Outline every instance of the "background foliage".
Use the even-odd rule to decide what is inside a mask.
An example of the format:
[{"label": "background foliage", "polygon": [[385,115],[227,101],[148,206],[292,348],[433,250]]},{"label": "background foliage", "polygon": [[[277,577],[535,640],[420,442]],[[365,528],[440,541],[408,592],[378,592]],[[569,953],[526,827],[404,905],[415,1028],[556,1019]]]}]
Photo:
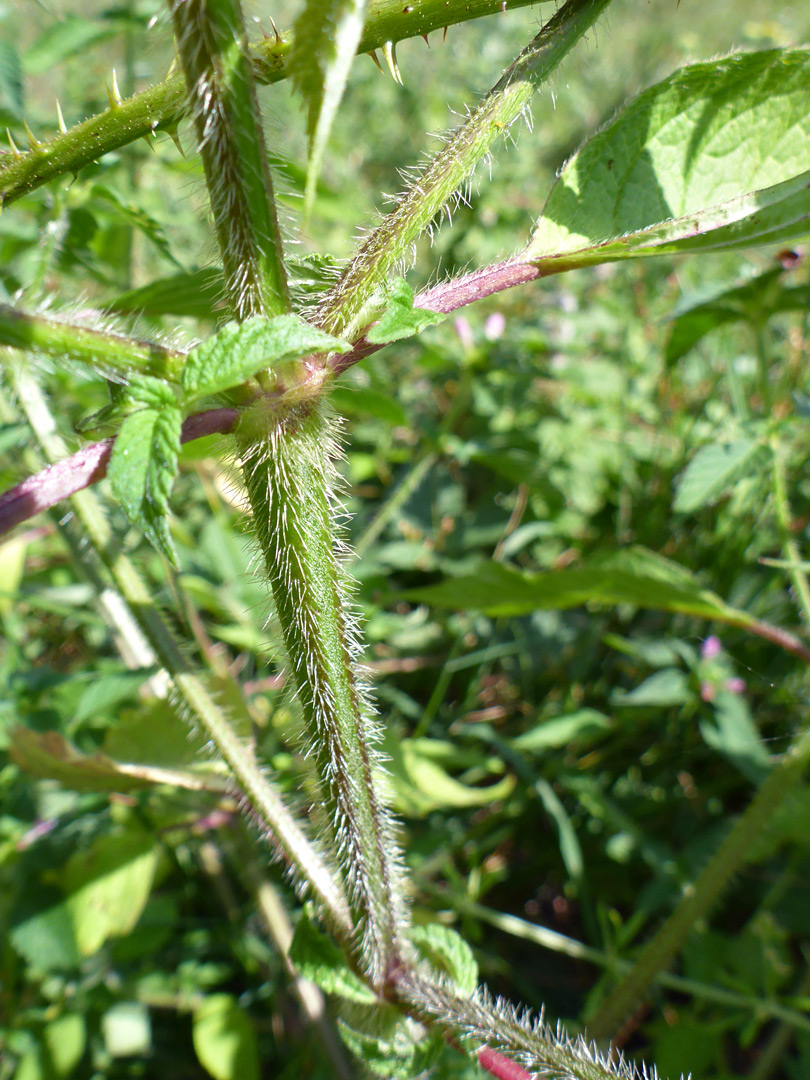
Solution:
[{"label": "background foliage", "polygon": [[[420,913],[437,912],[473,943],[486,980],[575,1027],[593,1014],[615,978],[599,967],[629,956],[670,910],[790,738],[808,722],[805,662],[744,631],[622,604],[489,615],[475,575],[484,557],[529,570],[581,568],[631,542],[674,559],[730,604],[787,629],[800,624],[784,566],[785,538],[775,515],[770,449],[774,437],[789,478],[790,536],[804,552],[808,522],[807,258],[770,252],[584,270],[496,298],[354,368],[333,398],[347,418],[345,473],[358,594]],[[266,942],[255,900],[265,870],[233,806],[204,793],[149,787],[123,794],[70,788],[86,759],[65,763],[64,783],[36,779],[37,763],[21,743],[0,770],[0,1077],[257,1076],[331,1077],[339,1067],[302,1023],[281,958]],[[628,1018],[621,1040],[670,1076],[804,1078],[810,1070],[810,988],[806,976],[810,910],[810,789],[802,784],[780,810],[712,919],[694,929],[679,960],[680,986],[657,986],[651,1001]],[[190,337],[214,326],[206,292],[173,279],[212,264],[200,165],[163,136],[108,156],[72,182],[38,190],[0,218],[0,288],[7,300],[24,287],[138,328]],[[810,16],[802,3],[641,4],[617,1],[607,26],[572,56],[534,107],[535,136],[521,136],[429,247],[418,248],[413,284],[509,253],[526,234],[558,166],[618,103],[691,57],[808,40]],[[38,521],[0,546],[0,745],[6,755],[14,725],[62,734],[80,751],[173,768],[204,769],[204,756],[166,704],[143,692],[155,672],[126,670],[99,612],[94,588],[54,527],[60,515]],[[176,578],[118,514],[118,527],[195,659],[237,673],[245,689],[244,720],[262,754],[294,789],[304,766],[283,747],[291,712],[279,684],[262,588],[251,578],[240,496],[209,443],[185,447],[171,526],[182,570]],[[538,22],[538,8],[458,28],[398,47],[402,87],[360,57],[334,129],[308,229],[339,260],[424,142],[497,75]],[[113,66],[124,94],[162,77],[172,60],[161,3],[135,0],[113,6],[45,3],[1,9],[0,117],[15,136],[55,130],[54,86],[68,124],[106,107]],[[288,85],[262,91],[269,129],[285,134],[277,174],[290,217],[297,215],[304,184],[306,120]],[[43,365],[39,371],[66,437],[107,402],[100,383]],[[36,464],[4,391],[0,476],[5,489]],[[447,578],[461,578],[463,602],[429,603],[418,591]],[[533,940],[540,925],[588,945],[587,958],[565,956],[561,939]],[[474,1069],[447,1049],[436,1075],[473,1075]],[[763,436],[766,415],[780,420],[776,435]],[[248,9],[271,32],[264,4]],[[167,285],[132,295],[155,278]],[[281,26],[294,11],[272,11]]]}]

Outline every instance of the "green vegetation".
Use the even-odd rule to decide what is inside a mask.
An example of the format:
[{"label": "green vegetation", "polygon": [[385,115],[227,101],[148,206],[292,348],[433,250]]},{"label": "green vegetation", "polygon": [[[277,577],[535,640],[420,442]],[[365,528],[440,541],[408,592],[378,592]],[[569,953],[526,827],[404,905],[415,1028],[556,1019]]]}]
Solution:
[{"label": "green vegetation", "polygon": [[[0,177],[0,519],[0,1080],[414,1076],[605,1080],[654,1061],[661,1078],[797,1080],[810,1074],[810,830],[808,422],[810,139],[810,15],[798,0],[768,10],[737,0],[712,6],[573,0],[562,6],[315,0],[270,10],[229,0],[122,0],[112,6],[43,4],[0,9],[0,119],[10,132]],[[379,71],[357,48],[378,48]]]}]

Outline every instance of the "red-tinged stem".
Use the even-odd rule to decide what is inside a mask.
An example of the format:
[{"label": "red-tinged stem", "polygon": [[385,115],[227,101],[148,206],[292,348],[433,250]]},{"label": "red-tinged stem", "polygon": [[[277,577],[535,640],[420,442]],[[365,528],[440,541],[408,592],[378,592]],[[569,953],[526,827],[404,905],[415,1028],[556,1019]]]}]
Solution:
[{"label": "red-tinged stem", "polygon": [[[108,438],[84,447],[72,455],[29,477],[0,496],[0,536],[15,526],[102,479],[105,475],[115,439]],[[190,416],[182,425],[181,442],[186,443],[207,435],[232,431],[238,419],[238,410],[231,408],[218,408]]]},{"label": "red-tinged stem", "polygon": [[532,1080],[532,1075],[506,1056],[488,1047],[485,1047],[478,1051],[478,1062],[484,1070],[500,1080]]}]

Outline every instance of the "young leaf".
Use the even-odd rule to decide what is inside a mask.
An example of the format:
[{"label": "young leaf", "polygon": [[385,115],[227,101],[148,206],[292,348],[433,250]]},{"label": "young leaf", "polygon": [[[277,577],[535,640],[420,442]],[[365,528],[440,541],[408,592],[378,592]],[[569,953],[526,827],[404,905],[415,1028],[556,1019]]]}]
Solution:
[{"label": "young leaf", "polygon": [[497,616],[522,615],[538,609],[563,610],[590,603],[609,604],[629,603],[640,607],[673,611],[744,626],[754,621],[746,612],[730,607],[719,596],[702,587],[687,569],[642,547],[631,547],[572,568],[538,574],[519,571],[494,562],[483,564],[475,574],[447,580],[436,585],[410,591],[403,595],[438,606],[462,610],[475,609]]},{"label": "young leaf", "polygon": [[194,1011],[192,1034],[194,1049],[201,1064],[215,1080],[259,1080],[260,1075],[258,1051],[255,1033],[250,1020],[232,995],[221,993],[207,996]]},{"label": "young leaf", "polygon": [[475,992],[478,984],[478,966],[470,946],[459,934],[449,928],[434,923],[423,926],[412,926],[409,935],[410,941],[414,944],[421,957],[435,970],[452,982],[454,991],[459,997],[468,998]]},{"label": "young leaf", "polygon": [[289,950],[289,958],[301,975],[317,985],[327,994],[360,1004],[373,1005],[377,1000],[376,996],[347,965],[343,954],[334,942],[311,922],[306,913],[302,913],[296,928]]},{"label": "young leaf", "polygon": [[678,512],[689,513],[714,502],[719,498],[757,452],[760,443],[752,439],[742,439],[732,443],[722,444],[716,443],[701,447],[691,460],[678,480],[673,509]]},{"label": "young leaf", "polygon": [[155,407],[148,407],[132,414],[124,422],[115,442],[108,469],[108,474],[114,494],[121,503],[130,521],[142,530],[147,538],[176,566],[177,560],[167,523],[168,499],[176,472],[180,446],[181,412],[172,391],[158,380],[141,377],[129,387],[137,401],[154,402]]},{"label": "young leaf", "polygon": [[294,23],[294,37],[289,59],[289,71],[295,85],[302,95],[307,111],[307,130],[310,144],[305,191],[304,217],[309,218],[315,198],[317,183],[330,130],[346,86],[349,71],[363,33],[367,0],[308,0]]},{"label": "young leaf", "polygon": [[385,344],[415,335],[428,326],[441,322],[446,316],[440,313],[414,308],[414,292],[403,278],[398,278],[389,283],[386,288],[386,304],[379,319],[366,335],[367,340],[374,344]]},{"label": "young leaf", "polygon": [[752,243],[790,239],[810,231],[810,141],[803,134],[810,123],[810,49],[790,51],[774,50],[746,54],[684,68],[637,97],[567,163],[554,186],[524,256],[537,265],[565,268],[645,255],[746,246]]},{"label": "young leaf", "polygon": [[181,387],[188,400],[223,392],[240,384],[258,372],[278,362],[317,352],[346,352],[350,347],[347,343],[312,326],[297,315],[283,314],[269,319],[262,316],[252,317],[239,324],[231,323],[190,352],[181,377]]},{"label": "young leaf", "polygon": [[382,1035],[362,1032],[342,1021],[338,1024],[341,1037],[348,1047],[373,1075],[391,1078],[391,1080],[410,1080],[423,1074],[434,1062],[441,1051],[443,1044],[442,1036],[436,1031],[426,1037],[417,1025],[406,1017],[398,1017],[391,1030]]}]

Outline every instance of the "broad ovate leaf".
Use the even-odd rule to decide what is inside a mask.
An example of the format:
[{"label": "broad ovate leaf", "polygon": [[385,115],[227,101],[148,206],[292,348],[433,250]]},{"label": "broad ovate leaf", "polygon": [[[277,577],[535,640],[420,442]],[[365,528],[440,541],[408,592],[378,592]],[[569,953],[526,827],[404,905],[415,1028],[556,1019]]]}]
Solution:
[{"label": "broad ovate leaf", "polygon": [[239,323],[231,323],[191,351],[188,356],[181,378],[181,388],[187,401],[225,391],[239,385],[258,372],[280,362],[318,352],[345,352],[351,347],[340,339],[321,331],[296,315],[285,314],[270,318],[256,316]]},{"label": "broad ovate leaf", "polygon": [[302,11],[295,20],[293,41],[288,59],[288,70],[296,88],[302,95],[307,113],[307,130],[310,144],[305,191],[304,212],[308,218],[314,202],[318,177],[320,173],[329,133],[344,92],[350,68],[363,32],[366,10],[366,0],[306,0]]},{"label": "broad ovate leaf", "polygon": [[305,911],[299,919],[289,950],[289,958],[299,973],[329,995],[364,1005],[374,1005],[377,999],[373,991],[349,968],[344,955],[332,939],[314,925]]},{"label": "broad ovate leaf", "polygon": [[193,1014],[192,1035],[194,1048],[198,1059],[209,1075],[216,1080],[258,1080],[261,1074],[256,1036],[251,1020],[232,995],[225,993],[217,993],[205,997],[196,1007]]},{"label": "broad ovate leaf", "polygon": [[141,377],[134,393],[135,399],[151,405],[132,414],[124,421],[114,445],[108,469],[108,474],[114,494],[122,505],[130,521],[142,530],[147,538],[175,565],[177,561],[167,522],[168,499],[177,469],[182,418],[179,406],[172,391],[158,380]]},{"label": "broad ovate leaf", "polygon": [[742,247],[764,242],[787,241],[810,231],[810,49],[743,54],[683,68],[636,98],[571,158],[556,181],[523,258],[550,271],[644,255]]}]

